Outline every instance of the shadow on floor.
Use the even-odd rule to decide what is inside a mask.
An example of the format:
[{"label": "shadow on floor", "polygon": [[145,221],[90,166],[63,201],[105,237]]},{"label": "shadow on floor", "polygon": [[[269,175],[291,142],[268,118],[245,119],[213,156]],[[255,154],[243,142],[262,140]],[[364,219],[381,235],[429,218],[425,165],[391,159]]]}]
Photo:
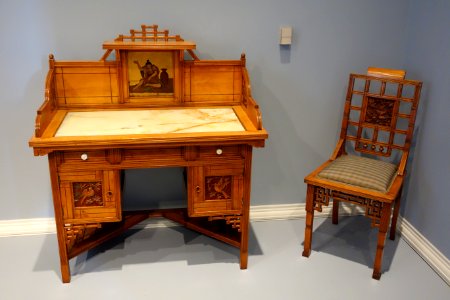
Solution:
[{"label": "shadow on floor", "polygon": [[[331,223],[331,218],[328,218],[313,230],[312,245],[312,251],[310,259],[314,259],[314,251],[322,252],[346,259],[373,268],[377,244],[378,228],[372,228],[370,219],[364,216],[354,216],[350,217],[340,217],[339,224],[335,225]],[[390,267],[398,245],[399,237],[398,232],[394,241],[390,240],[388,230],[383,255],[382,268],[382,272],[388,271]]]},{"label": "shadow on floor", "polygon": [[[99,272],[111,270],[120,270],[126,265],[165,262],[185,261],[187,265],[197,265],[215,263],[234,263],[239,269],[239,249],[180,226],[163,228],[135,229],[130,229],[122,235],[109,241],[70,260],[71,270],[72,275],[94,272]],[[48,235],[43,243],[41,250],[34,268],[35,271],[44,270],[54,270],[59,276],[60,272],[58,249],[56,235]],[[261,248],[250,223],[249,230],[249,255],[263,255]]]}]

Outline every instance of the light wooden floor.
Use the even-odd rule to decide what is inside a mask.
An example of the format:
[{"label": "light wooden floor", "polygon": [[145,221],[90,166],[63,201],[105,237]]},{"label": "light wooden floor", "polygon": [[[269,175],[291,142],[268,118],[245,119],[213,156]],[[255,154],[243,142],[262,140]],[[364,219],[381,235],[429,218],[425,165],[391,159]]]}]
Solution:
[{"label": "light wooden floor", "polygon": [[110,242],[100,249],[86,253],[72,260],[72,283],[63,285],[60,280],[58,254],[55,235],[0,238],[0,299],[110,299],[215,299],[277,299],[386,299],[450,299],[450,288],[401,238],[394,241],[387,240],[382,278],[379,282],[371,278],[376,241],[376,230],[371,230],[367,219],[363,217],[342,218],[338,226],[332,225],[330,219],[316,219],[312,253],[309,259],[301,257],[304,226],[304,220],[251,222],[249,266],[247,270],[239,270],[238,250],[180,227],[157,228],[129,231],[126,236]]}]

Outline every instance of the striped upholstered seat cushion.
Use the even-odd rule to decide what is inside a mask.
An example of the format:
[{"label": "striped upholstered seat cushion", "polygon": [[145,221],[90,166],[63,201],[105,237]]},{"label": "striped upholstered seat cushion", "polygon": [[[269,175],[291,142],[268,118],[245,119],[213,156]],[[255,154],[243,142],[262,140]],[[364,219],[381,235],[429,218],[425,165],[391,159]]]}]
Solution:
[{"label": "striped upholstered seat cushion", "polygon": [[387,192],[395,175],[397,170],[397,166],[393,164],[373,159],[351,155],[343,155],[335,160],[322,170],[318,175],[319,177],[347,184],[383,192]]}]

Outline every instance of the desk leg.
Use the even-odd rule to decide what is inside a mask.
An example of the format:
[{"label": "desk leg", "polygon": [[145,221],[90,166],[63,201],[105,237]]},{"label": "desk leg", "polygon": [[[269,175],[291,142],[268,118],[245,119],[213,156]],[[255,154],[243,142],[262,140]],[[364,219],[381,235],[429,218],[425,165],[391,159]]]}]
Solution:
[{"label": "desk leg", "polygon": [[65,243],[64,230],[63,226],[58,226],[57,224],[57,230],[58,242],[60,259],[60,263],[62,282],[65,283],[70,283],[71,279],[71,275],[70,270],[69,261],[66,244]]},{"label": "desk leg", "polygon": [[243,211],[241,223],[241,234],[240,255],[240,269],[247,269],[248,259],[248,246],[249,218],[249,214],[247,209],[247,213]]},{"label": "desk leg", "polygon": [[240,269],[247,269],[248,259],[248,246],[249,224],[250,196],[251,192],[251,180],[252,146],[242,146],[242,154],[245,158],[244,169],[244,189],[242,203],[241,235],[240,256]]},{"label": "desk leg", "polygon": [[56,226],[60,260],[61,275],[63,283],[69,283],[71,279],[69,260],[66,242],[65,237],[64,227],[62,206],[61,202],[59,189],[57,168],[59,156],[57,152],[55,152],[48,154],[51,183],[54,207],[55,219]]}]

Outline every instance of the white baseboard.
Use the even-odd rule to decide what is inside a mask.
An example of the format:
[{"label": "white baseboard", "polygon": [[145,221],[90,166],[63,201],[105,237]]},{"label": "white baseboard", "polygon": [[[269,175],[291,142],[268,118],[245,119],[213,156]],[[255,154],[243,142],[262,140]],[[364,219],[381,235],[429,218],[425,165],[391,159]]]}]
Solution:
[{"label": "white baseboard", "polygon": [[402,238],[424,259],[447,284],[450,285],[450,260],[441,252],[414,227],[405,219],[400,216],[399,219],[399,223],[397,229],[401,234]]},{"label": "white baseboard", "polygon": [[[399,216],[398,230],[405,241],[425,260],[446,283],[450,286],[450,261],[416,229],[406,220]],[[56,232],[55,223],[53,218],[37,218],[33,219],[6,220],[0,221],[0,237],[24,236],[31,235],[53,234]],[[305,203],[299,204],[263,205],[251,207],[250,221],[282,220],[303,218],[306,216],[305,209]],[[135,227],[138,228],[151,228],[179,226],[175,223],[164,219],[156,219],[143,222]],[[364,213],[359,206],[346,205],[346,203],[341,203],[340,215],[356,215]],[[321,213],[315,213],[315,217],[329,217],[331,214],[331,206],[324,207]]]},{"label": "white baseboard", "polygon": [[0,220],[0,238],[4,237],[19,236],[37,235],[48,234],[52,234],[56,233],[56,229],[55,222],[53,218],[35,218],[31,219],[26,219],[4,220]]},{"label": "white baseboard", "polygon": [[[305,204],[301,203],[299,204],[290,204],[272,205],[268,205],[252,206],[250,212],[250,220],[253,221],[278,220],[282,220],[302,218],[306,217]],[[364,210],[360,207],[341,202],[340,205],[339,216],[354,215],[363,214]],[[314,215],[316,217],[331,217],[332,209],[332,205],[327,206],[323,206],[322,212],[315,212]]]}]

